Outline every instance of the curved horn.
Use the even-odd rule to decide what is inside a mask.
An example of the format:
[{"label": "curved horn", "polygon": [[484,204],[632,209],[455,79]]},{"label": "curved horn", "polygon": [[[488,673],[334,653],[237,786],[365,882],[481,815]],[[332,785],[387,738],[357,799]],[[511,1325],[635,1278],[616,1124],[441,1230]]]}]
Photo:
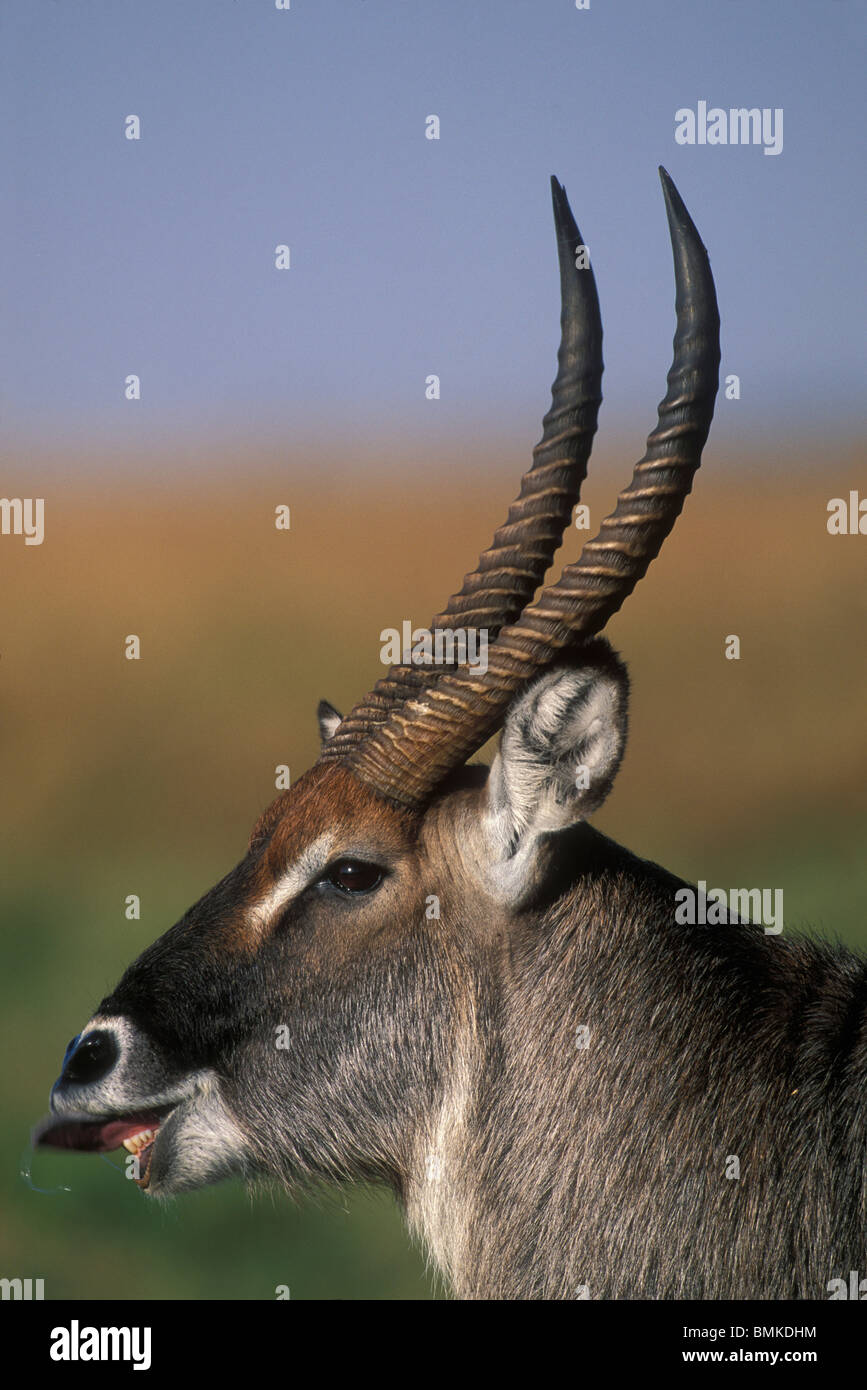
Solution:
[{"label": "curved horn", "polygon": [[351,756],[348,764],[359,778],[381,794],[408,805],[421,805],[440,781],[496,731],[513,696],[562,651],[599,632],[646,571],[673,526],[691,486],[709,430],[718,386],[719,318],[714,285],[706,250],[678,193],[664,169],[660,169],[674,257],[677,323],[667,392],[658,409],[658,420],[631,480],[595,539],[586,544],[577,562],[566,567],[559,581],[545,589],[513,625],[504,628],[489,654],[486,675],[476,677],[465,668],[446,676],[395,711]]},{"label": "curved horn", "polygon": [[[480,555],[476,570],[466,576],[461,590],[450,598],[444,611],[431,620],[429,631],[469,627],[487,632],[492,643],[502,628],[515,620],[543,580],[568,524],[586,474],[601,401],[602,327],[593,269],[576,269],[576,247],[583,242],[564,189],[552,175],[551,186],[561,280],[561,338],[551,406],[544,418],[542,438],[533,451],[533,463],[522,478],[519,496],[509,510],[507,521],[495,533],[491,547]],[[322,761],[340,759],[369,735],[395,708],[446,674],[447,666],[438,671],[402,664],[396,665],[346,717],[322,752]]]}]

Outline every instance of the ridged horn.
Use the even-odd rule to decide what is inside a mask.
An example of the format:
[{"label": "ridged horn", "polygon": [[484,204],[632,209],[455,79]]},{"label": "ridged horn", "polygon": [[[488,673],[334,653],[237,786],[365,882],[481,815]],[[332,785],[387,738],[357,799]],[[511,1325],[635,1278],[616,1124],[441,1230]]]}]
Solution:
[{"label": "ridged horn", "polygon": [[[505,524],[496,530],[491,547],[480,555],[476,569],[465,577],[461,590],[449,599],[444,611],[431,619],[429,631],[469,628],[487,631],[490,644],[504,627],[517,618],[542,581],[561,542],[585,478],[601,400],[602,325],[593,270],[576,268],[576,246],[583,244],[564,189],[552,175],[551,186],[561,283],[561,338],[551,406],[543,420],[543,436],[533,451],[533,463],[522,478],[519,496],[511,506]],[[447,673],[448,667],[432,669],[399,663],[348,714],[322,752],[321,761],[341,759],[386,720],[392,710]]]},{"label": "ridged horn", "polygon": [[718,385],[719,363],[719,318],[715,290],[707,253],[677,190],[664,169],[660,170],[673,251],[676,285],[676,332],[667,392],[658,409],[658,420],[631,480],[594,540],[587,543],[578,559],[526,609],[514,624],[504,627],[488,655],[488,669],[482,677],[464,667],[427,686],[390,715],[346,760],[355,775],[378,793],[406,805],[421,806],[444,777],[470,755],[498,728],[513,697],[563,652],[599,632],[642,577],[673,526],[691,486],[710,427]]}]

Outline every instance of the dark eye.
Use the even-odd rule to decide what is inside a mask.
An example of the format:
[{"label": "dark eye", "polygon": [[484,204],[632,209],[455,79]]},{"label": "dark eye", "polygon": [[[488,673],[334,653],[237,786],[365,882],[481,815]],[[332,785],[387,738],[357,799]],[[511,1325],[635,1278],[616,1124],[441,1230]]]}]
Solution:
[{"label": "dark eye", "polygon": [[346,859],[337,862],[328,869],[324,877],[328,883],[346,893],[368,893],[377,887],[382,880],[383,872],[378,866],[370,862],[351,859]]}]

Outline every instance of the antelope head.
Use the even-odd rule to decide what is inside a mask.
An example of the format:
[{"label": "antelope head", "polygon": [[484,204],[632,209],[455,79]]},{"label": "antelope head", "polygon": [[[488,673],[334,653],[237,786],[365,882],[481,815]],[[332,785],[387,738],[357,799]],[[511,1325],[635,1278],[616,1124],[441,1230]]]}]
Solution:
[{"label": "antelope head", "polygon": [[[421,1226],[438,1229],[439,1258],[448,1268],[461,1199],[468,1200],[472,1125],[487,1102],[481,1077],[503,1077],[523,1064],[505,1042],[509,1011],[522,1007],[514,992],[515,964],[545,950],[547,926],[582,889],[585,873],[610,844],[583,823],[607,795],[623,755],[628,685],[624,667],[599,634],[658,553],[690,490],[710,425],[718,382],[719,320],[707,254],[673,183],[660,171],[674,255],[677,324],[668,387],[644,455],[595,540],[534,600],[580,495],[601,400],[602,333],[593,271],[575,266],[580,236],[562,186],[551,180],[563,296],[558,370],[541,438],[508,518],[430,630],[486,629],[490,643],[485,674],[465,664],[394,666],[344,719],[325,702],[318,708],[322,747],[318,762],[260,816],[242,861],[133,963],[68,1048],[37,1143],[100,1152],[124,1145],[137,1155],[140,1188],[158,1197],[236,1175],[268,1175],[293,1186],[308,1179],[365,1179],[389,1183]],[[491,769],[466,762],[499,727],[502,739]]]}]

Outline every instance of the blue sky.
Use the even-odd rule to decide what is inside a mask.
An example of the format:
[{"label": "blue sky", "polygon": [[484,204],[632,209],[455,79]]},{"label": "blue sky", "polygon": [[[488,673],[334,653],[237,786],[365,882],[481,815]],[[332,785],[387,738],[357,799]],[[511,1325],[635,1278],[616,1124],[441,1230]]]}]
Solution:
[{"label": "blue sky", "polygon": [[[743,390],[725,425],[733,441],[788,431],[855,433],[864,381],[864,11],[849,0],[660,0],[592,1],[584,12],[570,0],[294,0],[286,12],[269,0],[90,0],[85,5],[7,0],[0,11],[0,125],[4,254],[0,266],[0,433],[7,456],[92,449],[122,468],[184,442],[258,445],[332,439],[351,469],[353,441],[384,447],[407,432],[468,445],[516,436],[535,442],[555,365],[559,309],[548,177],[563,179],[595,266],[606,332],[603,425],[646,434],[663,390],[673,328],[673,281],[657,164],[671,171],[711,252],[723,321],[723,371],[738,372]],[[774,157],[753,146],[679,146],[674,139],[676,110],[707,104],[784,109],[783,151]],[[431,371],[441,376],[441,400],[426,402],[423,381]],[[124,401],[124,377],[141,376],[142,401]],[[291,270],[274,269],[276,244],[291,246]],[[141,140],[123,138],[128,114],[141,117]],[[440,116],[440,140],[425,140],[425,117]]]}]

